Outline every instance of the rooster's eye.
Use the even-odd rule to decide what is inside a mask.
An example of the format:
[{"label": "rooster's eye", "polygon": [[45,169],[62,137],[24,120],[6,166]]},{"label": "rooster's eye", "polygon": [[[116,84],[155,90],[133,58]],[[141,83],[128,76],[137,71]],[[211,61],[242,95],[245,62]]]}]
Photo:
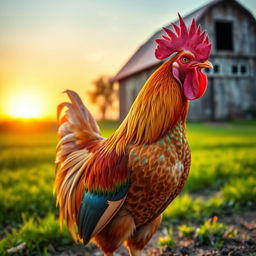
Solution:
[{"label": "rooster's eye", "polygon": [[186,57],[182,57],[181,60],[182,63],[185,64],[189,63],[191,60],[190,58]]}]

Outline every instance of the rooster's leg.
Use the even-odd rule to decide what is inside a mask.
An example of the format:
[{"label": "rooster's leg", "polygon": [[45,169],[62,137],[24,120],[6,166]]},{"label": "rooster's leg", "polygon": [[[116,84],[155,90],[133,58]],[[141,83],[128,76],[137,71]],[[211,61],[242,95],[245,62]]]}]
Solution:
[{"label": "rooster's leg", "polygon": [[94,237],[92,241],[97,244],[99,248],[103,251],[105,256],[109,256],[113,255],[114,251],[119,248],[122,243],[132,234],[135,228],[135,224],[132,215],[124,209],[122,209],[104,229],[98,234]]},{"label": "rooster's leg", "polygon": [[160,215],[154,220],[148,224],[145,225],[137,229],[133,235],[127,240],[125,245],[128,247],[129,251],[131,256],[137,256],[141,255],[141,252],[142,250],[149,241],[160,225],[161,224],[162,216],[163,215]]}]

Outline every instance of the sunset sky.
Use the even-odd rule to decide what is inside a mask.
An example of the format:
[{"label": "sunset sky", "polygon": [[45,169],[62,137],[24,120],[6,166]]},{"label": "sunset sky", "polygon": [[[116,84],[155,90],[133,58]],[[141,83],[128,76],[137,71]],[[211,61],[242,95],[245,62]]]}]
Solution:
[{"label": "sunset sky", "polygon": [[[179,11],[183,16],[210,1],[200,0],[195,1],[187,0],[178,1],[170,0],[129,0],[93,0],[0,0],[0,120],[10,117],[42,117],[50,119],[55,119],[56,105],[66,97],[60,93],[68,88],[77,91],[95,115],[98,116],[95,107],[91,106],[86,92],[91,88],[91,82],[101,75],[114,75],[142,43],[146,40],[157,30],[175,19]],[[256,15],[256,0],[239,0],[243,5]]]}]

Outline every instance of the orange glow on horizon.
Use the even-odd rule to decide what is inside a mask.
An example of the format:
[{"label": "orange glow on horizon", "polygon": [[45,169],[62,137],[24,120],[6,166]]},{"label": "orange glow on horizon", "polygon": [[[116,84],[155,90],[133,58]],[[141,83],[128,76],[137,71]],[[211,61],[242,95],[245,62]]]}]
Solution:
[{"label": "orange glow on horizon", "polygon": [[9,117],[14,118],[30,119],[33,118],[43,118],[45,114],[44,111],[43,104],[43,100],[39,93],[37,94],[33,92],[17,92],[13,94],[12,94],[8,102],[7,112]]}]

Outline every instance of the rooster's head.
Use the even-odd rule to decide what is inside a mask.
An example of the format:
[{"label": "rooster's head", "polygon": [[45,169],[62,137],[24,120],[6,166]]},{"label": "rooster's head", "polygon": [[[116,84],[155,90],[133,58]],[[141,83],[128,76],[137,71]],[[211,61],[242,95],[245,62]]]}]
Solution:
[{"label": "rooster's head", "polygon": [[170,74],[172,74],[176,80],[182,87],[185,97],[189,100],[197,99],[203,95],[207,86],[207,76],[202,72],[202,68],[212,68],[212,64],[208,60],[211,49],[208,36],[205,31],[201,32],[200,26],[197,27],[195,20],[193,19],[189,28],[187,28],[181,16],[179,14],[179,26],[172,24],[174,31],[164,28],[167,35],[160,39],[155,40],[158,44],[154,55],[161,60],[173,55],[171,63]]}]

